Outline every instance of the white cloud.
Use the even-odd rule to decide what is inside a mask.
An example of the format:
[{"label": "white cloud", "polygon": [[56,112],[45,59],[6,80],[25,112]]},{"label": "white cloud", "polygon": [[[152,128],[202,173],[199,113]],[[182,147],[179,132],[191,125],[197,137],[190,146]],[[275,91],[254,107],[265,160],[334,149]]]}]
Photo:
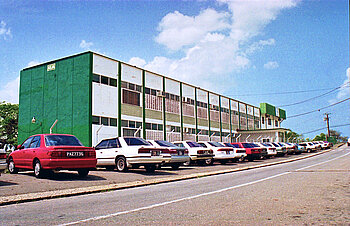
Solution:
[{"label": "white cloud", "polygon": [[79,48],[88,49],[93,45],[93,42],[87,42],[84,40],[82,40],[79,46],[81,47]]},{"label": "white cloud", "polygon": [[0,24],[0,37],[2,36],[4,40],[7,40],[8,38],[12,38],[12,36],[11,29],[6,27],[7,24],[3,21],[1,21]]},{"label": "white cloud", "polygon": [[172,50],[178,50],[185,46],[191,45],[196,43],[204,38],[209,32],[218,31],[222,31],[225,29],[229,28],[229,24],[227,21],[228,17],[228,13],[221,13],[216,11],[212,9],[206,9],[197,16],[192,17],[184,15],[177,11],[167,14],[162,20],[159,24],[158,29],[160,32],[156,39],[157,42],[164,45],[168,48]]},{"label": "white cloud", "polygon": [[265,69],[274,69],[279,67],[279,64],[275,61],[272,61],[265,63],[264,66]]},{"label": "white cloud", "polygon": [[347,98],[350,97],[350,79],[350,68],[347,68],[346,74],[346,78],[341,86],[341,87],[338,93],[337,94],[336,98],[333,99],[328,102],[331,104],[333,104],[337,102]]},{"label": "white cloud", "polygon": [[19,79],[20,81],[19,75],[17,78],[9,82],[3,87],[1,87],[0,94],[0,102],[3,101],[10,103],[18,104],[19,100]]},{"label": "white cloud", "polygon": [[135,66],[140,67],[144,67],[146,63],[146,62],[145,60],[138,57],[134,57],[130,59],[128,63]]},{"label": "white cloud", "polygon": [[[172,51],[180,51],[185,55],[179,58],[172,58],[161,56],[157,56],[151,61],[144,64],[145,68],[152,71],[169,76],[216,91],[220,90],[222,93],[222,88],[228,84],[233,84],[233,74],[252,65],[249,56],[255,52],[262,49],[267,46],[274,46],[276,41],[272,38],[266,40],[262,40],[250,43],[251,39],[262,33],[265,26],[275,19],[282,10],[296,6],[297,0],[244,1],[238,0],[216,0],[227,7],[227,11],[219,11],[210,8],[202,11],[197,15],[191,16],[185,15],[177,11],[170,13],[163,17],[158,26],[159,33],[155,39],[158,43],[163,45]],[[145,61],[139,58],[137,60],[143,64]],[[276,62],[270,66],[279,66]],[[211,84],[215,84],[215,86],[207,87]]]},{"label": "white cloud", "polygon": [[27,66],[28,67],[36,66],[37,65],[41,64],[41,62],[35,61],[30,61]]}]

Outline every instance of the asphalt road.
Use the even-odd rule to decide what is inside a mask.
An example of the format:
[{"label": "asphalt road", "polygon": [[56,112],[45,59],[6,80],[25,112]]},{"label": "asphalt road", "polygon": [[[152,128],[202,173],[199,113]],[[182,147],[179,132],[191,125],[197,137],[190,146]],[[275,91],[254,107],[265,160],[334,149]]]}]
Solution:
[{"label": "asphalt road", "polygon": [[310,158],[280,165],[189,180],[129,189],[72,197],[9,205],[0,207],[0,225],[10,225],[39,224],[44,225],[65,224],[104,225],[108,224],[119,225],[134,224],[141,225],[159,224],[202,225],[263,224],[350,224],[350,192],[349,188],[350,176],[350,148],[343,147],[336,150]]}]

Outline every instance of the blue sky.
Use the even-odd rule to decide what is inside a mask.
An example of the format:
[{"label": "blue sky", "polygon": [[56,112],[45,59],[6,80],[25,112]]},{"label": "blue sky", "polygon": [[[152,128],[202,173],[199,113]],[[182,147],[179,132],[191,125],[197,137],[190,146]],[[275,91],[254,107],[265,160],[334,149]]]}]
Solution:
[{"label": "blue sky", "polygon": [[[29,66],[89,50],[163,74],[167,75],[254,105],[265,102],[278,106],[288,105],[320,95],[345,84],[344,88],[335,90],[329,94],[305,103],[282,107],[287,111],[287,117],[321,108],[350,97],[348,84],[349,62],[349,6],[347,0],[321,1],[312,0],[302,1],[287,0],[279,1],[229,1],[225,0],[209,1],[165,1],[32,1],[0,0],[0,100],[14,103],[18,102],[18,78],[20,70]],[[282,127],[289,128],[298,133],[304,133],[324,127],[323,113],[330,113],[330,125],[341,125],[350,123],[350,106],[348,101],[314,113],[288,119],[282,123]],[[350,137],[350,125],[334,128]],[[325,130],[304,134],[311,138]]]}]

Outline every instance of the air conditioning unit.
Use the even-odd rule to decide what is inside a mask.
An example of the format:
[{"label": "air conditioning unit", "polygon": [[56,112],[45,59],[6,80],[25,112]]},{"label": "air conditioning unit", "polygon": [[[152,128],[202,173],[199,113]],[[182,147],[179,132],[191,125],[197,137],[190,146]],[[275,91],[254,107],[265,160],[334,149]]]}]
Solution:
[{"label": "air conditioning unit", "polygon": [[157,90],[156,95],[158,97],[165,97],[165,92],[163,91]]}]

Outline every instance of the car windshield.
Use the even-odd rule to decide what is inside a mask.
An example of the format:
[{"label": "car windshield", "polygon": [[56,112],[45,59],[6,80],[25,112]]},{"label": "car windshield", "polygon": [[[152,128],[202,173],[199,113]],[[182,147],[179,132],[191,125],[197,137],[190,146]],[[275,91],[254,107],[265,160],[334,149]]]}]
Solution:
[{"label": "car windshield", "polygon": [[225,146],[217,142],[208,142],[209,144],[215,147],[225,147]]},{"label": "car windshield", "polygon": [[191,147],[203,147],[201,145],[195,142],[189,141],[185,142]]},{"label": "car windshield", "polygon": [[236,148],[240,148],[238,144],[224,143],[226,145],[224,146]]},{"label": "car windshield", "polygon": [[46,137],[45,135],[45,140],[46,146],[83,146],[79,140],[74,136],[66,135],[47,135]]},{"label": "car windshield", "polygon": [[242,143],[243,147],[246,148],[252,148],[255,146],[253,146],[249,143]]},{"label": "car windshield", "polygon": [[278,144],[274,143],[271,144],[276,147],[280,147]]},{"label": "car windshield", "polygon": [[167,141],[159,140],[154,141],[159,145],[163,147],[178,147],[178,146],[174,144]]},{"label": "car windshield", "polygon": [[260,147],[260,146],[254,143],[251,143],[252,147]]},{"label": "car windshield", "polygon": [[128,146],[137,146],[141,145],[150,146],[151,144],[145,140],[141,138],[137,138],[131,137],[129,138],[124,138],[125,141]]},{"label": "car windshield", "polygon": [[268,147],[272,147],[272,145],[270,144],[262,143],[263,146]]},{"label": "car windshield", "polygon": [[277,143],[282,147],[286,146],[285,145],[281,143]]}]

